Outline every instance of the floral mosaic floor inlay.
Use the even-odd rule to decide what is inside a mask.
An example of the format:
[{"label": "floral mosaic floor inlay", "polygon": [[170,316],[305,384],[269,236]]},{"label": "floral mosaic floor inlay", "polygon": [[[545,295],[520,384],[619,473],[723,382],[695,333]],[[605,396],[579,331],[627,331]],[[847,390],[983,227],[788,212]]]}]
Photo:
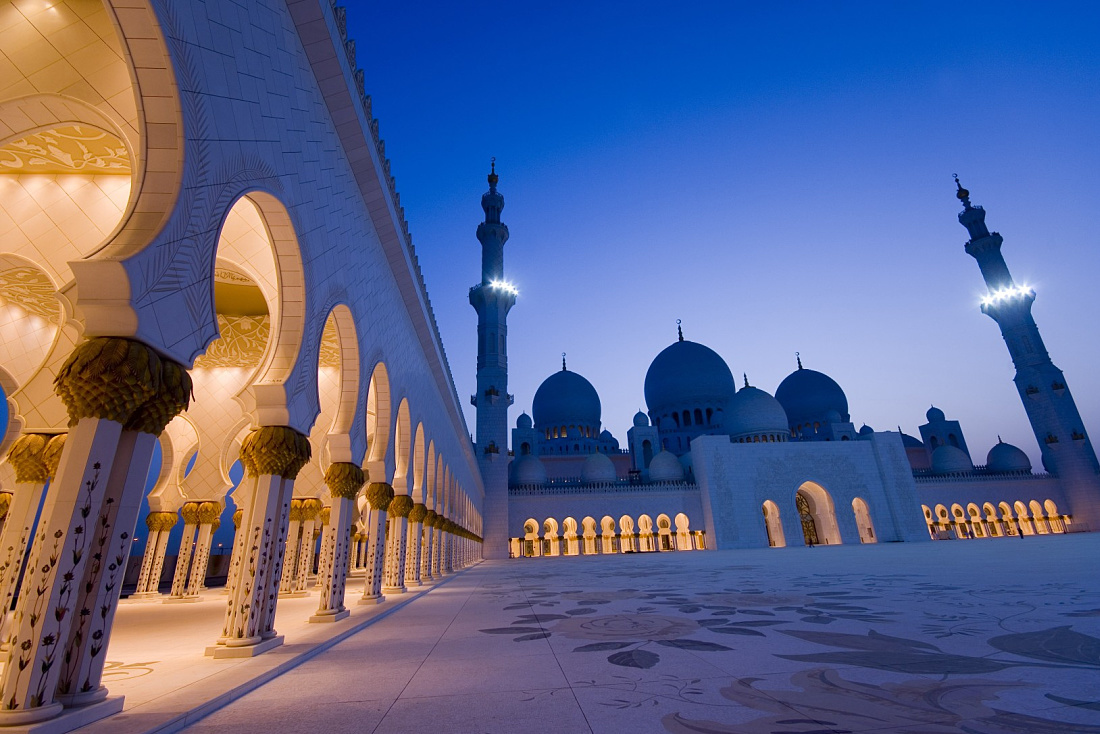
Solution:
[{"label": "floral mosaic floor inlay", "polygon": [[404,731],[446,727],[448,731],[508,732],[534,729],[604,732],[672,732],[676,734],[975,733],[1100,732],[1100,535],[1007,540],[568,558],[523,559],[485,563],[195,726],[195,731],[241,719],[220,719],[253,706],[261,717],[265,700],[349,661],[398,654],[402,663],[362,671],[364,682],[395,675],[391,694],[373,697],[364,692],[337,699],[372,712],[363,719],[362,731]]}]

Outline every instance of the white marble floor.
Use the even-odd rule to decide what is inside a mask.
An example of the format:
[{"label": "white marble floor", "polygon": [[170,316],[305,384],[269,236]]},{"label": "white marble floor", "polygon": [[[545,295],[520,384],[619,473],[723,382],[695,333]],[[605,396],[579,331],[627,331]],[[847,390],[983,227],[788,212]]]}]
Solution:
[{"label": "white marble floor", "polygon": [[[476,566],[186,728],[194,734],[229,731],[239,734],[314,732],[508,732],[525,731],[798,734],[834,732],[978,733],[1100,732],[1100,534],[1017,539],[501,561]],[[123,666],[141,663],[124,646],[122,634],[108,656]]]}]

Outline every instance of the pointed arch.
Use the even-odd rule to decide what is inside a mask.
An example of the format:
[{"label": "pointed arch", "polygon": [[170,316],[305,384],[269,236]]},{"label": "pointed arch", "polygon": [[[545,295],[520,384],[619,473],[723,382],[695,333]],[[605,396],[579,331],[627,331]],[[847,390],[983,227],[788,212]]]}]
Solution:
[{"label": "pointed arch", "polygon": [[366,405],[366,421],[367,463],[371,481],[381,482],[387,480],[386,459],[391,441],[391,428],[392,424],[390,379],[386,365],[380,361],[374,366],[369,383]]}]

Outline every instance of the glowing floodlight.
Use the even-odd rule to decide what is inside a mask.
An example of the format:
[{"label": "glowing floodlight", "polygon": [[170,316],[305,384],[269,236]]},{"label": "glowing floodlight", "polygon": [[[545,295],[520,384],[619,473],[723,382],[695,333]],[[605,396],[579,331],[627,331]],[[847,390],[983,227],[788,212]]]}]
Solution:
[{"label": "glowing floodlight", "polygon": [[506,281],[500,280],[492,280],[489,285],[493,288],[504,291],[514,296],[518,296],[519,292],[517,288],[512,284]]},{"label": "glowing floodlight", "polygon": [[998,304],[1015,299],[1034,296],[1034,290],[1026,284],[1007,287],[991,291],[986,296],[981,299],[981,305],[984,307]]}]

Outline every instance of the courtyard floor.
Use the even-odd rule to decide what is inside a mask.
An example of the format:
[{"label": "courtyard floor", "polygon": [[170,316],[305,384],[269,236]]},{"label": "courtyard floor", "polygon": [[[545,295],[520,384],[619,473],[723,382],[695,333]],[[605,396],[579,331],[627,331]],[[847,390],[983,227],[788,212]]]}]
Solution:
[{"label": "courtyard floor", "polygon": [[[337,624],[287,627],[288,644],[249,663],[270,668],[272,679],[199,719],[200,705],[234,689],[220,683],[197,687],[184,697],[195,709],[186,732],[252,734],[314,732],[515,732],[524,731],[797,734],[836,732],[979,733],[1100,732],[1100,534],[1017,539],[488,561],[450,578],[391,613],[374,606],[378,619],[302,663],[293,656],[310,648],[302,635],[336,636],[368,622],[365,611]],[[129,698],[143,695],[147,708],[176,689],[164,666],[189,670],[190,681],[241,663],[203,658],[195,625],[204,614],[215,627],[221,605],[216,598],[198,605],[124,605],[108,655],[111,694],[127,694],[127,712],[86,728],[90,732],[148,731],[163,726],[134,708]],[[307,599],[280,603],[280,615],[304,616]],[[276,669],[279,654],[289,670]]]}]

